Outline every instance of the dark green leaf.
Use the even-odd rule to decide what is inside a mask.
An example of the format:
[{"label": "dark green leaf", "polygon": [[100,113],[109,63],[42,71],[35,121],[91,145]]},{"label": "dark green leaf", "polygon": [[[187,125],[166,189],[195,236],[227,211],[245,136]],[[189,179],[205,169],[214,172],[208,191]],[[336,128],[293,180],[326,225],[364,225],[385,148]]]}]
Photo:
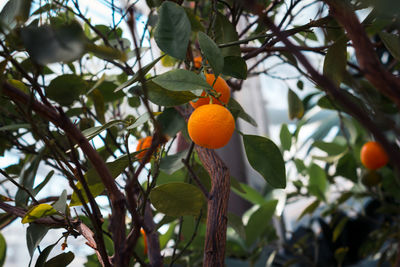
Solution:
[{"label": "dark green leaf", "polygon": [[224,75],[228,75],[238,79],[242,79],[243,80],[247,78],[247,66],[246,62],[242,57],[236,56],[226,56],[224,59],[224,67],[222,72]]},{"label": "dark green leaf", "polygon": [[328,77],[338,86],[339,86],[343,79],[346,70],[347,58],[347,37],[343,37],[339,39],[329,48],[325,57],[323,70],[323,74]]},{"label": "dark green leaf", "polygon": [[[130,79],[119,86],[114,90],[114,92],[118,92],[118,91],[131,85],[140,80],[140,73],[138,70]],[[142,68],[142,72],[141,70],[143,76],[147,74],[156,64],[163,56],[163,55],[153,61]]]},{"label": "dark green leaf", "polygon": [[184,104],[198,97],[192,93],[188,91],[184,91],[176,92],[165,89],[162,87],[151,81],[150,81],[145,84],[147,85],[146,86],[148,91],[148,96],[149,100],[155,104],[162,106],[170,107]]},{"label": "dark green leaf", "polygon": [[289,151],[291,147],[292,141],[292,135],[289,131],[287,124],[282,124],[280,132],[280,139],[281,145],[283,150],[287,150]]},{"label": "dark green leaf", "polygon": [[278,202],[277,200],[271,200],[264,204],[252,214],[246,226],[246,244],[249,246],[253,244],[257,239],[257,238],[261,237],[263,233],[268,227],[271,223],[271,220]]},{"label": "dark green leaf", "polygon": [[231,175],[230,177],[230,181],[231,187],[235,189],[236,190],[241,193],[246,194],[246,192],[242,187],[240,183],[236,178]]},{"label": "dark green leaf", "polygon": [[300,119],[303,117],[304,113],[304,108],[303,103],[300,99],[295,92],[290,89],[288,91],[288,105],[289,119],[293,120],[294,118]]},{"label": "dark green leaf", "polygon": [[164,73],[152,79],[152,83],[153,82],[166,89],[172,91],[186,91],[203,90],[207,88],[211,88],[211,86],[207,83],[205,79],[198,75],[193,72],[187,70],[181,69],[176,69],[171,71]]},{"label": "dark green leaf", "polygon": [[320,200],[325,200],[325,193],[328,185],[327,183],[327,179],[325,171],[319,166],[315,164],[312,164],[309,168],[308,173],[309,171],[309,183],[308,187],[309,193],[315,196]]},{"label": "dark green leaf", "polygon": [[58,243],[54,243],[54,244],[47,246],[40,254],[36,262],[35,267],[43,267],[51,251],[57,244]]},{"label": "dark green leaf", "polygon": [[348,221],[348,217],[345,217],[340,220],[340,221],[336,226],[334,229],[332,237],[332,242],[336,242],[337,238],[339,237],[343,230],[346,225],[347,221]]},{"label": "dark green leaf", "polygon": [[97,88],[101,93],[104,99],[104,102],[107,103],[115,101],[120,99],[126,95],[121,91],[117,92],[114,92],[117,87],[118,86],[114,83],[109,81],[104,81],[100,83]]},{"label": "dark green leaf", "polygon": [[160,124],[161,130],[163,134],[169,137],[173,137],[174,136],[186,126],[186,123],[184,119],[175,108],[167,108],[157,118],[158,123]]},{"label": "dark green leaf", "polygon": [[51,259],[44,264],[44,267],[65,267],[69,265],[73,260],[75,257],[73,253],[71,252],[66,252],[68,253],[63,253],[56,256]]},{"label": "dark green leaf", "polygon": [[37,224],[30,224],[28,228],[27,229],[26,235],[27,243],[28,250],[31,257],[33,256],[34,251],[39,244],[43,238],[47,233],[49,229],[50,228],[43,225]]},{"label": "dark green leaf", "polygon": [[340,158],[336,167],[336,171],[335,176],[341,176],[347,178],[356,183],[357,183],[358,179],[357,170],[357,163],[352,153],[347,153],[341,158]]},{"label": "dark green leaf", "polygon": [[[229,20],[227,17],[222,14],[218,12],[217,15],[214,27],[215,33],[215,40],[217,44],[224,44],[233,42],[238,40],[238,35],[234,26]],[[226,47],[221,49],[223,57],[228,56],[241,56],[241,53],[239,45],[235,45],[233,46]]]},{"label": "dark green leaf", "polygon": [[4,264],[6,258],[7,246],[6,241],[3,235],[0,232],[0,267],[2,267]]},{"label": "dark green leaf", "polygon": [[244,226],[241,218],[235,214],[228,212],[228,226],[232,227],[238,235],[238,236],[244,240],[246,239],[246,235],[245,228]]},{"label": "dark green leaf", "polygon": [[100,123],[104,124],[105,122],[105,114],[106,110],[103,96],[98,89],[94,89],[90,95],[91,99],[92,98],[94,105],[97,118]]},{"label": "dark green leaf", "polygon": [[249,135],[244,135],[243,138],[246,154],[249,162],[252,167],[263,176],[263,177],[272,187],[277,188],[286,188],[286,176],[285,165],[280,151],[278,147],[269,139],[261,136]]},{"label": "dark green leaf", "polygon": [[31,26],[22,29],[21,32],[22,40],[29,53],[34,60],[41,65],[45,65],[49,63],[60,62],[68,62],[73,61],[81,57],[84,53],[86,40],[82,29],[79,23],[75,21],[68,23],[55,23],[51,25],[46,25],[38,27]]},{"label": "dark green leaf", "polygon": [[298,221],[306,215],[308,214],[312,214],[318,207],[320,204],[321,203],[319,199],[317,199],[314,201],[305,208],[300,215],[297,220]]},{"label": "dark green leaf", "polygon": [[65,74],[58,77],[52,80],[47,88],[45,88],[46,96],[52,100],[53,100],[64,106],[70,106],[73,102],[79,98],[80,94],[82,94],[87,87],[87,83],[79,76],[72,74]]},{"label": "dark green leaf", "polygon": [[247,114],[238,102],[232,97],[231,97],[228,103],[228,108],[231,112],[234,118],[237,119],[238,117],[244,120],[254,126],[257,127],[257,123],[256,122],[251,116]]},{"label": "dark green leaf", "polygon": [[16,22],[22,23],[26,21],[28,19],[32,0],[9,0],[4,6],[0,13],[0,27],[4,27],[5,32],[8,32],[5,30],[9,30],[13,28],[16,24]]},{"label": "dark green leaf", "polygon": [[385,32],[380,32],[379,35],[383,42],[385,46],[389,51],[392,55],[392,56],[398,60],[400,60],[400,37],[397,35]]},{"label": "dark green leaf", "polygon": [[160,162],[160,169],[169,175],[173,174],[174,173],[183,167],[184,167],[184,165],[182,161],[186,156],[187,154],[187,150],[184,150],[173,155],[169,155],[162,158]]},{"label": "dark green leaf", "polygon": [[191,32],[191,27],[190,22],[188,18],[184,9],[180,6],[173,2],[165,1],[161,6],[159,10],[159,16],[156,28],[155,27],[154,38],[159,48],[164,52],[169,55],[179,59],[184,60],[185,58]]},{"label": "dark green leaf", "polygon": [[224,59],[222,55],[221,51],[215,42],[203,32],[198,32],[198,36],[199,44],[203,54],[209,63],[212,68],[214,72],[215,76],[218,76],[222,71],[224,67]]},{"label": "dark green leaf", "polygon": [[196,186],[190,184],[184,183],[167,183],[154,188],[150,194],[150,198],[151,202],[158,211],[163,213],[169,216],[178,216],[191,215],[198,216],[205,201],[203,194]]}]

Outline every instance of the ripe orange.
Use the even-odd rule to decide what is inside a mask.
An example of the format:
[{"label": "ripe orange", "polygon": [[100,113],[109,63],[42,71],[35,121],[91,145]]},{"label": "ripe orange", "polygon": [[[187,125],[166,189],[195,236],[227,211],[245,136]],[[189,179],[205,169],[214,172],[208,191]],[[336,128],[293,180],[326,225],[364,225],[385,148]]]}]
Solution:
[{"label": "ripe orange", "polygon": [[146,234],[143,228],[141,228],[140,231],[143,237],[144,243],[144,255],[147,255],[147,247],[148,249],[147,243],[147,239]]},{"label": "ripe orange", "polygon": [[139,139],[139,141],[137,145],[136,150],[137,151],[144,150],[135,156],[139,160],[141,160],[146,155],[147,151],[147,149],[151,146],[152,140],[152,136],[147,136],[147,137]]},{"label": "ripe orange", "polygon": [[214,104],[206,104],[208,105],[203,105],[194,110],[188,121],[188,129],[189,135],[194,143],[205,148],[216,149],[225,146],[231,138],[235,127],[235,122],[233,117],[229,110],[220,105]]},{"label": "ripe orange", "polygon": [[194,67],[198,69],[201,68],[202,64],[202,57],[200,56],[198,56],[194,58]]},{"label": "ripe orange", "polygon": [[[215,76],[214,74],[205,74],[206,79],[207,83],[211,85],[212,86],[214,82],[215,81],[213,88],[214,88],[216,92],[221,94],[219,98],[217,99],[213,97],[212,96],[213,102],[212,100],[213,104],[217,104],[221,105],[226,104],[229,102],[230,96],[230,88],[224,79],[219,76],[218,77],[216,81],[215,80]],[[190,103],[194,109],[198,108],[200,106],[205,105],[210,103],[210,101],[209,97],[204,97],[206,98],[200,98],[195,102],[190,102]],[[204,90],[201,96],[206,96],[206,92]]]},{"label": "ripe orange", "polygon": [[388,163],[388,157],[386,153],[379,143],[371,141],[366,143],[362,147],[360,155],[362,164],[367,168],[371,170],[375,170],[380,168],[384,166]]}]

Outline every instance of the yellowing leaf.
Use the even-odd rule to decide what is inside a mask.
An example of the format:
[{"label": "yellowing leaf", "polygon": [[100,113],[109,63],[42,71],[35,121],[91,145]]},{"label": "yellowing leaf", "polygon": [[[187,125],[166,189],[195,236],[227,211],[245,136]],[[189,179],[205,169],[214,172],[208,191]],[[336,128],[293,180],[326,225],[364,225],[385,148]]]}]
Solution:
[{"label": "yellowing leaf", "polygon": [[33,207],[31,210],[30,209],[22,220],[22,222],[23,224],[35,221],[35,220],[43,217],[52,215],[57,213],[57,212],[51,205],[47,204],[38,204],[40,205]]}]

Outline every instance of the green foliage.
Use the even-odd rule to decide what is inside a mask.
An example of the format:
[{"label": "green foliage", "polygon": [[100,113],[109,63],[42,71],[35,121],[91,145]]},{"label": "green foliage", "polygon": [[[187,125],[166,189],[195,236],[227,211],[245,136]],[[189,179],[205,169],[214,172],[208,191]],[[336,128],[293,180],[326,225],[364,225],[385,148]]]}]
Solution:
[{"label": "green foliage", "polygon": [[244,135],[243,140],[246,152],[247,157],[250,164],[257,172],[259,172],[268,183],[275,188],[286,188],[286,174],[285,165],[281,153],[276,145],[270,140],[264,137],[252,135]]},{"label": "green foliage", "polygon": [[207,61],[208,61],[214,72],[215,76],[217,76],[223,71],[224,65],[224,59],[221,53],[221,51],[215,42],[208,36],[203,32],[199,32],[198,35],[198,39],[200,47],[201,50]]}]

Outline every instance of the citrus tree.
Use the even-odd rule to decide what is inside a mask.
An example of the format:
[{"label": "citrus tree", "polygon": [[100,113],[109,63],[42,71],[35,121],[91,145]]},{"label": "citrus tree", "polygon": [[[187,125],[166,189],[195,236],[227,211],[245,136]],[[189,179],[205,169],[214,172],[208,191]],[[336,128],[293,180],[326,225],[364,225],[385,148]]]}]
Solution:
[{"label": "citrus tree", "polygon": [[[0,155],[18,152],[19,162],[0,170],[4,187],[0,203],[2,228],[17,220],[26,225],[26,238],[30,256],[38,255],[35,266],[66,266],[74,260],[74,253],[67,248],[69,238],[82,236],[93,251],[85,266],[174,266],[237,266],[272,265],[337,266],[379,256],[380,262],[400,264],[398,219],[400,150],[398,145],[400,89],[399,73],[400,41],[398,34],[399,3],[395,1],[308,1],[304,0],[238,1],[169,1],[105,2],[111,14],[109,25],[95,25],[86,15],[79,1],[46,1],[8,0],[0,14],[0,110]],[[248,76],[268,75],[287,84],[290,125],[282,124],[279,146],[266,137],[242,133],[236,124],[238,118],[256,126],[254,121],[231,95],[240,89]],[[261,193],[230,176],[229,170],[213,149],[224,147],[235,131],[240,134],[249,163],[267,182]],[[271,222],[278,204],[272,191],[285,188],[287,203],[301,199],[312,200],[299,217],[315,213],[309,227],[303,226],[290,234],[281,229],[277,233]],[[231,190],[254,206],[242,217],[228,213],[228,199]],[[37,197],[49,184],[62,182],[69,185],[59,196],[48,193],[43,199]],[[57,242],[44,248],[39,243],[54,228],[66,229]],[[301,139],[303,129],[317,120],[320,124],[306,140]],[[272,75],[273,70],[282,66],[296,77]],[[5,261],[6,240],[0,235],[0,263]],[[49,254],[57,245],[66,251],[48,260]],[[365,209],[352,209],[351,203],[366,203]],[[310,226],[317,221],[322,231],[316,234]],[[149,14],[142,14],[137,2],[148,7]],[[138,25],[138,16],[146,16],[146,24]],[[160,64],[169,69],[161,73],[155,72]],[[322,109],[330,116],[318,116]],[[277,218],[284,225],[284,217]]]}]

